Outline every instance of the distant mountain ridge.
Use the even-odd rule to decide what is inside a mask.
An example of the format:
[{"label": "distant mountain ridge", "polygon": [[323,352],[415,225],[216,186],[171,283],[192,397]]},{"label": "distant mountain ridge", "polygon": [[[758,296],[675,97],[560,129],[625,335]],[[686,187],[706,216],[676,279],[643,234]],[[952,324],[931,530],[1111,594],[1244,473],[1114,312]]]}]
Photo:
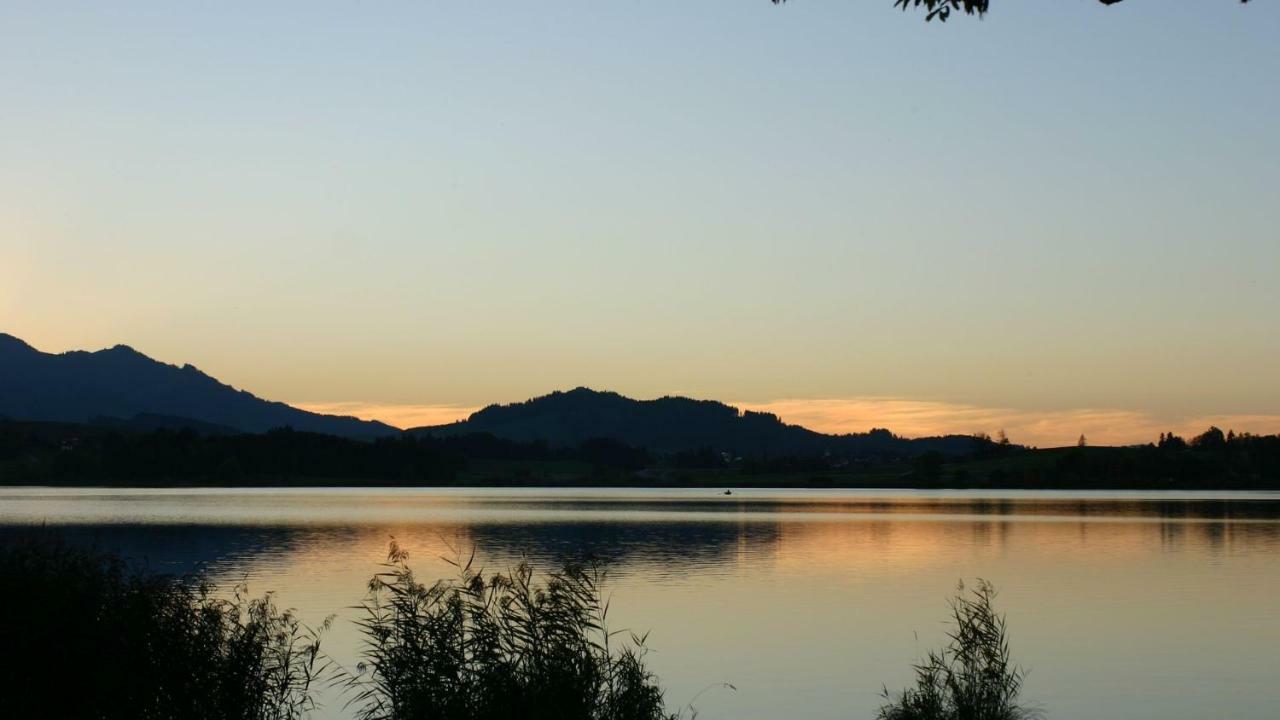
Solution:
[{"label": "distant mountain ridge", "polygon": [[444,425],[413,428],[405,432],[442,437],[485,432],[501,438],[523,442],[544,441],[552,447],[574,447],[593,438],[608,438],[661,453],[689,452],[705,449],[753,457],[829,454],[847,456],[891,455],[917,455],[934,450],[947,455],[964,455],[973,452],[978,441],[967,434],[915,439],[901,438],[882,428],[856,434],[830,435],[785,423],[773,414],[739,410],[722,402],[667,396],[652,400],[635,400],[613,392],[603,392],[581,387],[565,392],[559,391],[523,402],[504,405],[491,405],[473,414],[466,420]]},{"label": "distant mountain ridge", "polygon": [[[133,431],[189,427],[205,434],[258,433],[285,426],[298,430],[362,439],[400,434],[402,430],[380,422],[315,413],[263,399],[223,383],[188,364],[179,366],[159,362],[123,344],[93,352],[44,353],[11,335],[0,333],[0,419],[85,423]],[[717,401],[668,396],[646,401],[581,387],[510,404],[493,404],[456,423],[409,429],[411,435],[455,436],[482,433],[517,442],[543,442],[552,448],[577,448],[587,440],[608,439],[661,454],[710,451],[752,458],[829,455],[843,457],[912,456],[934,451],[953,456],[971,454],[981,441],[964,434],[912,439],[899,437],[884,429],[833,436],[786,423],[770,413],[746,412]]]},{"label": "distant mountain ridge", "polygon": [[110,423],[113,417],[120,427],[176,427],[189,419],[196,430],[228,429],[244,432],[262,432],[287,425],[299,430],[363,439],[396,434],[401,430],[379,422],[307,412],[282,403],[265,400],[221,382],[188,364],[181,367],[159,362],[123,344],[95,352],[75,351],[57,354],[41,352],[12,335],[0,333],[0,416],[21,420]]}]

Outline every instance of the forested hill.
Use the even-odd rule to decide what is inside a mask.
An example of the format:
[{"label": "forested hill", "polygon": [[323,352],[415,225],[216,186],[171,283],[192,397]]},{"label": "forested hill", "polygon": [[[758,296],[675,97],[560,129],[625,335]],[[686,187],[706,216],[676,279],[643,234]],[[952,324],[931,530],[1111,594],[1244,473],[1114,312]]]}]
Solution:
[{"label": "forested hill", "polygon": [[[410,435],[442,438],[481,434],[519,443],[541,443],[551,449],[580,448],[585,442],[602,439],[659,455],[698,453],[751,460],[770,460],[787,457],[864,459],[920,456],[933,451],[952,458],[981,452],[990,441],[965,435],[907,439],[882,429],[848,435],[829,435],[785,423],[773,414],[741,411],[722,402],[675,397],[639,401],[615,393],[579,388],[506,405],[491,405],[459,423],[412,429]],[[123,344],[93,352],[44,353],[10,335],[0,334],[0,417],[23,421],[85,423],[134,430],[190,428],[205,434],[260,433],[280,427],[363,440],[400,434],[400,430],[383,423],[314,413],[264,399],[221,382],[190,365],[177,366],[159,362]]]},{"label": "forested hill", "polygon": [[285,425],[298,430],[355,438],[370,438],[399,433],[398,429],[382,423],[309,412],[282,403],[265,400],[216,380],[191,365],[178,366],[159,362],[123,344],[94,352],[76,351],[57,354],[41,352],[12,335],[0,333],[0,416],[20,420],[76,422],[115,418],[133,422],[138,418],[179,418],[194,421],[193,426],[213,425],[245,432],[262,432]]},{"label": "forested hill", "polygon": [[607,438],[658,453],[679,453],[708,449],[747,458],[826,455],[856,457],[895,455],[910,456],[936,451],[949,456],[971,455],[977,445],[987,442],[965,435],[912,439],[901,438],[882,428],[859,434],[829,435],[785,423],[772,414],[739,410],[720,402],[679,397],[664,397],[652,400],[636,400],[611,392],[603,392],[581,387],[567,392],[556,392],[524,402],[486,407],[463,421],[446,425],[413,428],[409,433],[442,437],[481,433],[519,442],[542,441],[553,447],[574,447],[591,438]]}]

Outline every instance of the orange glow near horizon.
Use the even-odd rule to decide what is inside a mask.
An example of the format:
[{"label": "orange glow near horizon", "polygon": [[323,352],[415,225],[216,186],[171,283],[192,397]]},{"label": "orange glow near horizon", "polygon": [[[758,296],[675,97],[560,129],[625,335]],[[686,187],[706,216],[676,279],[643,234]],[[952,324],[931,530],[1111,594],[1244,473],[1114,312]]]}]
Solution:
[{"label": "orange glow near horizon", "polygon": [[[1040,447],[1074,445],[1082,434],[1091,445],[1129,445],[1156,441],[1160,433],[1171,431],[1190,438],[1211,426],[1263,434],[1280,433],[1280,415],[1254,414],[1224,414],[1168,418],[1137,410],[1095,408],[1037,411],[890,397],[852,397],[846,398],[784,399],[765,402],[729,402],[740,409],[777,414],[783,421],[825,433],[837,434],[865,432],[873,428],[886,428],[904,437],[921,437],[946,434],[972,434],[982,432],[994,435],[1002,429],[1013,442]],[[292,404],[308,411],[378,420],[399,428],[444,424],[467,419],[479,406],[345,402],[304,402]]]},{"label": "orange glow near horizon", "polygon": [[827,433],[863,432],[874,427],[882,427],[909,438],[954,433],[964,434],[985,432],[993,435],[1002,430],[1016,443],[1042,447],[1074,445],[1082,434],[1091,445],[1122,445],[1154,442],[1162,432],[1172,431],[1183,436],[1195,436],[1211,426],[1263,434],[1280,432],[1280,415],[1226,414],[1173,418],[1163,418],[1138,410],[1090,408],[1049,411],[1034,411],[987,407],[965,404],[883,397],[862,398],[781,400],[763,403],[741,403],[740,408],[776,413],[783,421]]},{"label": "orange glow near horizon", "polygon": [[481,408],[452,405],[406,404],[388,404],[353,402],[298,402],[291,405],[307,411],[325,414],[351,416],[367,420],[377,420],[401,429],[446,424],[465,419]]}]

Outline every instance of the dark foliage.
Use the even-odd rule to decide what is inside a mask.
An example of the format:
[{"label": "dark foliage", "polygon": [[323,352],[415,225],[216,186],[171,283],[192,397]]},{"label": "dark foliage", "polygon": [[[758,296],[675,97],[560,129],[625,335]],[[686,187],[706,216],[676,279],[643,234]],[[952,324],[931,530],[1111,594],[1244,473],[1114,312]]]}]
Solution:
[{"label": "dark foliage", "polygon": [[759,458],[748,457],[738,463],[743,473],[750,475],[755,474],[808,474],[819,475],[830,470],[833,463],[830,457],[807,455],[787,455]]},{"label": "dark foliage", "polygon": [[625,470],[638,470],[647,466],[652,461],[649,452],[642,448],[634,448],[622,442],[609,438],[589,438],[579,445],[575,454],[577,458],[597,466]]},{"label": "dark foliage", "polygon": [[1037,717],[1039,713],[1017,703],[1025,672],[1011,663],[1004,617],[995,612],[993,605],[995,590],[989,583],[980,580],[972,592],[967,594],[962,583],[951,603],[951,628],[948,633],[949,641],[945,647],[929,653],[926,659],[916,666],[916,686],[895,695],[884,690],[886,704],[879,710],[879,720],[1021,720]]},{"label": "dark foliage", "polygon": [[941,476],[943,464],[945,459],[940,453],[932,452],[920,456],[915,459],[913,467],[913,475],[922,480],[928,482],[937,482]]},{"label": "dark foliage", "polygon": [[0,643],[6,659],[0,685],[4,716],[16,718],[199,720],[295,720],[312,708],[311,684],[321,670],[318,633],[302,626],[290,612],[277,609],[270,595],[249,600],[240,587],[232,599],[215,599],[206,585],[128,568],[118,558],[70,547],[46,536],[0,545]]},{"label": "dark foliage", "polygon": [[[553,448],[540,441],[512,441],[481,433],[452,436],[408,435],[366,442],[283,429],[262,434],[201,434],[191,430],[122,431],[98,426],[0,421],[0,484],[97,485],[317,485],[438,486],[456,484],[462,472],[480,460],[501,460],[516,463],[466,482],[516,483],[530,480],[520,475],[519,462],[574,461],[583,470],[567,484],[650,482],[631,475],[640,468],[720,470],[748,478],[778,476],[786,483],[805,478],[812,485],[830,486],[834,477],[847,484],[890,487],[1210,489],[1280,489],[1280,437],[1226,432],[1213,428],[1188,441],[1171,433],[1161,435],[1158,443],[1131,447],[1078,446],[1037,451],[982,437],[970,439],[972,454],[961,458],[934,451],[913,455],[784,454],[742,458],[709,447],[663,456],[610,439],[591,438],[574,447]],[[716,486],[732,479],[721,473],[706,481]]]},{"label": "dark foliage", "polygon": [[470,561],[458,564],[459,577],[428,585],[418,581],[406,564],[407,554],[393,543],[384,570],[372,579],[361,625],[366,639],[363,660],[349,682],[360,717],[366,720],[505,720],[518,717],[528,720],[657,720],[676,717],[665,712],[662,691],[643,663],[644,638],[633,635],[621,647],[607,625],[608,604],[601,599],[599,567],[571,564],[539,584],[525,563],[506,574],[476,571]]},{"label": "dark foliage", "polygon": [[261,434],[202,434],[190,429],[125,432],[110,427],[0,421],[0,484],[75,484],[84,482],[130,484],[197,484],[236,485],[338,482],[355,485],[448,485],[470,461],[480,459],[521,460],[570,460],[588,463],[602,472],[641,469],[651,461],[648,452],[612,440],[592,439],[575,448],[551,450],[541,442],[520,443],[480,434],[442,438],[401,435],[366,442],[284,428]]},{"label": "dark foliage", "polygon": [[708,446],[703,446],[695,449],[676,452],[668,456],[669,465],[677,468],[700,469],[716,469],[730,467],[734,462],[735,458],[727,453],[719,452]]},{"label": "dark foliage", "polygon": [[[926,21],[937,19],[944,22],[948,19],[953,11],[962,11],[969,15],[983,15],[989,10],[990,0],[894,0],[894,6],[903,10],[924,8]],[[1105,5],[1112,5],[1123,0],[1098,0]],[[771,0],[775,4],[782,4],[787,0]],[[1241,4],[1246,4],[1249,0],[1240,0]]]},{"label": "dark foliage", "polygon": [[0,422],[0,483],[75,484],[85,482],[131,484],[198,484],[239,485],[339,480],[353,484],[440,484],[450,482],[465,460],[451,449],[408,438],[386,438],[367,443],[333,436],[282,429],[260,434],[202,435],[188,429],[130,433],[76,426]]},{"label": "dark foliage", "polygon": [[[989,0],[894,0],[894,7],[904,9],[925,7],[926,13],[926,20],[930,21],[936,18],[944,22],[948,19],[953,10],[962,10],[967,14],[985,14],[989,8]],[[772,0],[773,4],[783,4],[787,0]],[[1105,3],[1120,1],[1118,0],[1100,0]]]},{"label": "dark foliage", "polygon": [[985,14],[989,8],[989,0],[895,0],[895,6],[905,11],[909,8],[919,8],[923,5],[926,11],[926,22],[935,19],[945,22],[953,10],[962,10],[967,14]]},{"label": "dark foliage", "polygon": [[918,487],[1112,489],[1166,489],[1269,490],[1280,489],[1280,435],[1261,436],[1212,428],[1188,441],[1172,433],[1160,433],[1158,443],[1123,447],[1092,446],[1078,441],[1074,447],[1038,450],[1000,445],[974,454],[970,460],[939,466],[936,460],[922,457],[914,463],[909,481]]},{"label": "dark foliage", "polygon": [[1044,473],[1046,481],[1115,485],[1127,482],[1146,487],[1186,488],[1195,487],[1214,487],[1238,489],[1268,489],[1280,487],[1280,435],[1224,434],[1219,428],[1211,428],[1188,442],[1170,433],[1162,436],[1159,444],[1125,448],[1077,447],[1064,454]]},{"label": "dark foliage", "polygon": [[393,544],[386,567],[372,580],[361,626],[365,633],[364,660],[354,675],[329,664],[320,652],[320,633],[301,624],[290,611],[279,611],[270,595],[249,600],[242,586],[223,599],[198,578],[179,578],[129,567],[118,557],[69,546],[42,531],[0,546],[0,639],[6,660],[0,679],[4,718],[55,717],[70,720],[297,720],[312,711],[317,680],[345,682],[362,718],[454,720],[668,720],[678,716],[665,712],[662,691],[644,663],[644,638],[632,635],[623,643],[607,626],[608,607],[598,588],[603,575],[596,566],[571,564],[538,583],[526,564],[506,574],[485,574],[462,564],[458,578],[427,585],[418,582],[405,564],[407,554]]}]

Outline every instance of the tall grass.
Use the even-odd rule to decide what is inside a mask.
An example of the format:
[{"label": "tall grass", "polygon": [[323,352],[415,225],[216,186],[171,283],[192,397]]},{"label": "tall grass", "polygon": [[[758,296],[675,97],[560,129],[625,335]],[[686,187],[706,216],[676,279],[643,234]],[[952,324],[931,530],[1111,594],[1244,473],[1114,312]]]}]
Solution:
[{"label": "tall grass", "polygon": [[1017,703],[1026,672],[1011,662],[1004,616],[994,611],[995,590],[990,583],[980,580],[968,594],[962,582],[950,603],[952,628],[948,633],[949,641],[943,648],[930,652],[925,660],[916,666],[916,686],[895,694],[884,689],[886,704],[879,709],[878,720],[1026,720],[1039,717],[1040,712]]},{"label": "tall grass", "polygon": [[372,579],[359,624],[366,638],[362,661],[348,681],[361,720],[509,720],[657,720],[677,717],[665,711],[661,687],[644,665],[644,636],[629,635],[623,643],[607,626],[608,604],[600,593],[600,567],[572,563],[538,583],[530,566],[522,563],[507,573],[486,573],[473,567],[474,558],[456,563],[457,577],[428,584],[419,582],[407,565],[407,553],[393,542],[383,571]]},{"label": "tall grass", "polygon": [[115,556],[70,547],[50,538],[38,537],[0,545],[0,706],[5,717],[22,718],[196,720],[296,720],[312,709],[312,684],[322,668],[318,633],[303,626],[291,612],[278,609],[270,595],[250,599],[240,587],[230,599],[215,597],[207,584],[129,568]]},{"label": "tall grass", "polygon": [[[300,720],[313,710],[317,681],[338,682],[348,693],[348,708],[363,720],[676,720],[665,707],[662,689],[645,664],[645,637],[610,631],[600,566],[573,563],[538,580],[527,563],[500,574],[475,568],[473,559],[456,562],[457,576],[425,584],[408,568],[407,553],[393,542],[383,569],[372,578],[357,624],[365,637],[360,663],[349,672],[327,662],[320,650],[321,629],[311,630],[267,595],[251,599],[242,585],[225,598],[197,578],[179,578],[130,568],[116,556],[79,549],[47,537],[0,544],[0,717],[81,720]],[[891,695],[886,688],[878,720],[1027,720],[1040,714],[1018,703],[1025,673],[1011,662],[1004,617],[993,610],[994,588],[982,580],[968,593],[962,584],[951,604],[949,642],[916,666],[916,685]]]}]

